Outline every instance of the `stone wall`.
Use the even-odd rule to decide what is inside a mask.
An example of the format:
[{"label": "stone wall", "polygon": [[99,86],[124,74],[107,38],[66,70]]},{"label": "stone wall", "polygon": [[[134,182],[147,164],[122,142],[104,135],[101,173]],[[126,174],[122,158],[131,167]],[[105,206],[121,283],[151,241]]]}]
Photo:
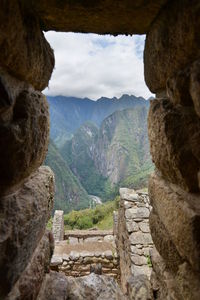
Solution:
[{"label": "stone wall", "polygon": [[65,230],[64,238],[68,243],[69,244],[79,244],[91,242],[111,242],[115,247],[115,237],[113,233],[113,230],[70,230],[66,231]]},{"label": "stone wall", "polygon": [[150,250],[153,246],[152,238],[151,238],[149,226],[149,218],[150,208],[148,194],[146,193],[138,192],[125,188],[120,188],[120,203],[118,217],[118,232],[116,242],[120,260],[121,284],[124,292],[128,291],[127,290],[127,283],[131,275],[135,276],[142,275],[147,275],[148,278],[150,278],[151,271],[150,262]]},{"label": "stone wall", "polygon": [[62,241],[64,238],[64,212],[61,210],[56,210],[54,214],[52,230],[55,242],[56,241]]},{"label": "stone wall", "polygon": [[[51,269],[61,272],[68,276],[80,277],[83,276],[88,275],[93,272],[93,273],[102,274],[113,277],[119,280],[120,276],[118,256],[116,251],[109,250],[102,252],[101,250],[95,251],[90,251],[72,251],[68,254],[56,255],[53,256],[51,262]],[[92,249],[92,243],[91,246]]]}]

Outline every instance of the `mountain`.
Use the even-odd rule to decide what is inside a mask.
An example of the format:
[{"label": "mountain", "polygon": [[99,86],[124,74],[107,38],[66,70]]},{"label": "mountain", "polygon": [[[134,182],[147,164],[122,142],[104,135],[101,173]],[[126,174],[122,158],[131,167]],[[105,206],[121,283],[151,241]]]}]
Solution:
[{"label": "mountain", "polygon": [[102,97],[96,101],[91,100],[87,98],[82,99],[73,97],[69,97],[59,96],[54,97],[48,96],[47,98],[50,105],[51,132],[51,137],[54,142],[59,148],[64,145],[65,142],[71,138],[76,130],[87,121],[91,121],[92,122],[99,127],[104,119],[115,111],[138,106],[148,106],[150,102],[143,99],[145,98],[126,95],[124,95],[119,99],[115,97],[111,99],[110,98]]},{"label": "mountain", "polygon": [[87,193],[79,181],[70,169],[66,161],[62,157],[59,152],[52,140],[50,140],[47,156],[45,160],[45,164],[51,167],[54,172],[56,185],[55,202],[54,209],[61,209],[67,212],[71,211],[73,209],[79,209],[88,208],[91,200]]},{"label": "mountain", "polygon": [[152,172],[153,168],[149,152],[149,148],[147,132],[147,121],[148,103],[146,102],[142,105],[136,105],[132,108],[116,111],[104,119],[99,129],[93,124],[88,122],[82,125],[74,134],[73,138],[65,143],[61,149],[61,153],[64,159],[68,162],[69,166],[73,172],[79,179],[81,183],[89,194],[93,194],[99,196],[104,199],[108,199],[115,194],[119,186],[124,186],[134,188],[139,188],[145,185],[149,174]]},{"label": "mountain", "polygon": [[72,139],[66,142],[60,151],[64,159],[68,164],[70,168],[80,181],[88,193],[88,194],[92,194],[100,197],[104,200],[109,198],[111,199],[115,196],[115,192],[109,180],[106,176],[102,176],[98,169],[95,167],[95,162],[92,158],[91,150],[95,147],[94,146],[98,141],[98,136],[99,130],[97,126],[90,122],[86,122],[76,131]]}]

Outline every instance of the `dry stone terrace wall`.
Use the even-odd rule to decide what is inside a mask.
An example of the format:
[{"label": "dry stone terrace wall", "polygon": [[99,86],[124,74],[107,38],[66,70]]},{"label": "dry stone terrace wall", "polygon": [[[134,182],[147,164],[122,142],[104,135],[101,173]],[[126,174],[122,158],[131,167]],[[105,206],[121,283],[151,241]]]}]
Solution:
[{"label": "dry stone terrace wall", "polygon": [[113,233],[113,230],[75,230],[71,231],[67,230],[69,231],[65,231],[64,238],[68,243],[69,244],[76,244],[81,243],[79,244],[90,242],[108,242],[113,243],[114,248],[115,246],[115,237]]},{"label": "dry stone terrace wall", "polygon": [[68,276],[80,277],[83,276],[91,274],[89,273],[94,273],[102,275],[102,274],[113,277],[119,280],[120,276],[119,265],[119,259],[117,253],[115,249],[102,251],[99,245],[99,250],[93,251],[92,250],[94,246],[94,242],[89,243],[91,251],[81,251],[77,249],[77,251],[72,251],[68,254],[63,253],[62,255],[56,255],[56,254],[52,257],[51,264],[51,269],[61,272]]},{"label": "dry stone terrace wall", "polygon": [[119,254],[120,260],[121,282],[124,293],[127,291],[127,282],[132,274],[135,278],[139,275],[146,275],[149,279],[151,272],[151,268],[148,264],[150,256],[150,249],[152,249],[153,245],[149,227],[149,215],[150,211],[149,198],[147,193],[138,193],[133,190],[125,188],[120,188],[120,203],[118,215],[118,230],[116,242],[117,242],[117,249]]}]

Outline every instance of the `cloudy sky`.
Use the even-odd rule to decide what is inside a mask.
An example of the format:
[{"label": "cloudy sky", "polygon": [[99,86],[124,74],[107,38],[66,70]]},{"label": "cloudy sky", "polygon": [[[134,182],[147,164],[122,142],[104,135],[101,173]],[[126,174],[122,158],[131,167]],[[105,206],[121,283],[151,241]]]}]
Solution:
[{"label": "cloudy sky", "polygon": [[123,94],[142,96],[147,98],[152,95],[144,83],[143,66],[143,52],[145,36],[123,36],[121,35],[116,37],[108,35],[103,36],[92,34],[64,33],[48,32],[44,34],[54,50],[56,62],[54,71],[48,87],[44,92],[47,95],[55,95],[74,96],[82,98],[87,97],[96,100],[102,96],[109,97],[119,97]]}]

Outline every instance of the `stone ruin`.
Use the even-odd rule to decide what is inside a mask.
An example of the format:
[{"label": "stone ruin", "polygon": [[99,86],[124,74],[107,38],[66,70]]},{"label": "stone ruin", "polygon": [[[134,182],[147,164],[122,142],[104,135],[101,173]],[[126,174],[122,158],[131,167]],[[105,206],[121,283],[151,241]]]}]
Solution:
[{"label": "stone ruin", "polygon": [[[198,0],[154,0],[140,1],[118,0],[84,1],[54,0],[50,1],[0,0],[1,7],[0,16],[0,151],[0,299],[67,299],[65,280],[61,274],[48,271],[53,248],[53,236],[45,230],[53,204],[53,175],[50,169],[41,166],[47,151],[49,131],[49,117],[47,101],[41,91],[47,86],[54,67],[54,53],[42,33],[47,30],[119,34],[147,34],[144,53],[144,69],[145,81],[151,92],[156,94],[156,100],[151,101],[148,122],[150,150],[156,169],[149,182],[149,195],[152,208],[149,219],[151,234],[155,247],[151,255],[153,268],[152,283],[154,287],[154,298],[159,299],[198,300],[200,293],[200,241],[199,237],[200,221],[200,100],[200,41],[199,37],[200,19],[200,8]],[[139,286],[133,277],[127,288]],[[110,290],[114,287],[110,283]]]},{"label": "stone ruin", "polygon": [[[150,234],[149,223],[150,206],[148,194],[140,191],[136,192],[133,190],[125,188],[120,188],[120,202],[118,212],[114,212],[113,216],[114,226],[113,230],[68,230],[63,234],[64,220],[62,211],[55,211],[53,222],[53,231],[55,242],[54,254],[51,260],[51,269],[55,271],[63,273],[67,276],[78,277],[89,275],[93,273],[104,275],[115,278],[122,288],[123,294],[129,298],[132,293],[132,287],[128,284],[134,275],[135,280],[141,280],[142,274],[142,283],[148,284],[147,293],[151,295],[150,277],[152,270],[150,252],[153,247],[153,242]],[[58,241],[57,236],[63,236],[63,239]]]}]

